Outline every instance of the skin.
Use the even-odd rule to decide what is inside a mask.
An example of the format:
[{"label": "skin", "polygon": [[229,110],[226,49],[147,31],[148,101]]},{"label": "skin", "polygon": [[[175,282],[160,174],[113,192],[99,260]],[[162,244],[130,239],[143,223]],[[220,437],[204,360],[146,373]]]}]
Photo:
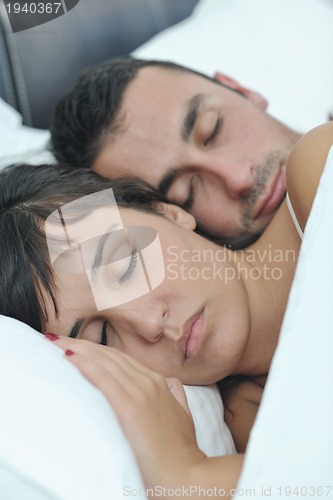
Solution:
[{"label": "skin", "polygon": [[[236,254],[209,241],[193,232],[195,222],[193,217],[176,206],[164,205],[165,216],[119,208],[121,218],[126,228],[148,226],[158,233],[164,258],[166,274],[164,281],[155,289],[133,300],[129,300],[131,291],[140,276],[138,266],[126,281],[119,285],[119,278],[128,272],[130,257],[107,273],[107,285],[101,294],[105,297],[119,295],[124,299],[124,303],[97,311],[87,274],[57,273],[57,298],[59,313],[55,318],[54,308],[47,296],[49,318],[47,329],[67,336],[77,321],[83,319],[82,326],[76,337],[101,343],[103,326],[107,325],[107,345],[126,352],[165,376],[176,376],[185,384],[208,384],[232,374],[242,373],[258,375],[267,373],[275,347],[295,265],[296,257],[282,262],[270,262],[269,248],[273,244],[283,252],[292,249],[297,256],[299,239],[294,230],[285,206],[281,207],[279,218],[285,227],[290,226],[291,238],[286,246],[279,244],[281,233],[272,236],[270,231],[257,243],[243,253]],[[185,338],[194,318],[201,314],[200,350],[190,357],[185,351]],[[104,254],[106,258],[128,244],[127,232],[123,237]],[[272,279],[270,273],[264,274],[264,266],[278,267],[281,273],[281,279]],[[94,219],[109,218],[109,214],[101,209],[88,219],[95,229]],[[248,277],[254,268],[261,278],[252,280]],[[259,259],[254,263],[246,258],[254,253]],[[215,268],[221,269],[222,274],[212,278]],[[88,233],[88,226],[84,224],[84,238]],[[128,256],[132,251],[132,243],[129,242]],[[203,258],[207,250],[209,258]],[[185,265],[185,271],[179,268]],[[238,273],[238,266],[243,269]],[[197,279],[190,279],[194,274]]]},{"label": "skin", "polygon": [[267,377],[262,375],[261,377],[253,377],[243,382],[235,384],[227,395],[223,394],[224,412],[224,419],[230,430],[233,438],[236,449],[239,453],[245,453],[249,439],[250,433],[258,411],[262,396]]},{"label": "skin", "polygon": [[[93,166],[95,171],[107,178],[130,174],[138,176],[164,191],[170,201],[184,207],[194,215],[199,226],[238,247],[246,245],[267,226],[282,200],[286,189],[285,174],[286,159],[292,147],[300,136],[265,113],[268,102],[257,93],[241,86],[229,77],[219,74],[219,81],[228,87],[187,72],[155,67],[148,67],[140,70],[137,76],[127,87],[119,115],[121,122],[119,131],[105,139],[103,147]],[[196,120],[188,120],[188,124],[192,121],[193,128],[184,139],[184,123],[191,99],[200,95]],[[172,183],[167,187],[163,181],[168,173],[177,170]]]},{"label": "skin", "polygon": [[[66,351],[69,361],[80,370],[83,375],[102,391],[116,412],[126,435],[130,441],[139,464],[146,486],[150,489],[161,484],[167,488],[174,488],[191,485],[199,485],[203,488],[222,488],[228,491],[236,486],[241,471],[243,455],[209,458],[205,457],[196,446],[193,425],[188,416],[186,404],[181,386],[174,380],[167,380],[121,352],[95,344],[91,342],[63,338],[55,341],[58,346]],[[307,134],[298,144],[290,158],[288,172],[288,187],[293,205],[300,223],[304,226],[309,215],[321,173],[330,147],[333,143],[333,124],[327,124]]]}]

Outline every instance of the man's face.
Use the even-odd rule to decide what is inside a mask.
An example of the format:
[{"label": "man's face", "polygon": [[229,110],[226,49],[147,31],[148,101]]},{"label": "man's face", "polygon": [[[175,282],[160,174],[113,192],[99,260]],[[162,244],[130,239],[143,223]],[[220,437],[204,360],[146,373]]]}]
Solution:
[{"label": "man's face", "polygon": [[104,141],[104,145],[92,168],[101,175],[108,177],[135,175],[147,181],[165,193],[168,199],[190,211],[196,218],[199,226],[204,230],[224,238],[226,242],[239,246],[246,245],[255,234],[260,234],[271,219],[284,196],[286,188],[285,173],[286,159],[298,135],[265,113],[263,104],[253,102],[252,95],[247,98],[215,82],[191,73],[158,67],[147,67],[140,70],[137,76],[128,86],[125,92],[119,116],[123,120],[119,132]]}]

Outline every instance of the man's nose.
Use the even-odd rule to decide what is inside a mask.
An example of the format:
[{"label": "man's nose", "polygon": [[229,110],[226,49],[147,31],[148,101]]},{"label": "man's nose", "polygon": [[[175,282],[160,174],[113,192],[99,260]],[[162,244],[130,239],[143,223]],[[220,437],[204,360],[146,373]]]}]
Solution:
[{"label": "man's nose", "polygon": [[227,192],[231,199],[237,199],[241,197],[254,186],[255,178],[255,170],[251,161],[243,160],[229,160],[216,154],[206,158],[204,167],[208,173],[211,173],[218,177],[222,182]]},{"label": "man's nose", "polygon": [[161,302],[154,303],[140,299],[124,305],[118,310],[119,322],[125,326],[127,331],[129,331],[134,335],[139,336],[150,343],[154,343],[161,339],[167,314],[167,305]]}]

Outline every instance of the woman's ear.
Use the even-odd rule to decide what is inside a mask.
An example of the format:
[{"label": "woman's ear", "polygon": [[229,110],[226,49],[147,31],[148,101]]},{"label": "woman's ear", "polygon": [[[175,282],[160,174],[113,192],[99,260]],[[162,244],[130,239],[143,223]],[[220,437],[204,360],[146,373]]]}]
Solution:
[{"label": "woman's ear", "polygon": [[161,208],[160,213],[170,220],[183,227],[187,229],[194,230],[196,226],[196,221],[192,214],[191,214],[180,207],[176,205],[167,203],[160,203]]}]

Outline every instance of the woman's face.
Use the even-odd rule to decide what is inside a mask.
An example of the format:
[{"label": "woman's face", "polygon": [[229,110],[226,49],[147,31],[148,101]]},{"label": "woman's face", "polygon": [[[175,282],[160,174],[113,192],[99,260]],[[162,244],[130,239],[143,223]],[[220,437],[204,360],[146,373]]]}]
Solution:
[{"label": "woman's face", "polygon": [[[54,262],[57,290],[56,294],[59,311],[57,318],[51,300],[46,297],[49,320],[46,329],[63,335],[86,339],[98,343],[102,343],[128,353],[161,374],[178,378],[185,384],[206,384],[214,382],[241,369],[250,332],[250,318],[246,291],[229,252],[193,232],[194,222],[192,216],[175,207],[168,207],[167,212],[168,218],[154,214],[125,208],[115,209],[114,216],[110,210],[97,209],[74,230],[70,229],[66,234],[76,244],[76,250],[69,252],[65,258]],[[59,253],[50,251],[52,262]],[[50,242],[50,228],[45,228]]]}]

